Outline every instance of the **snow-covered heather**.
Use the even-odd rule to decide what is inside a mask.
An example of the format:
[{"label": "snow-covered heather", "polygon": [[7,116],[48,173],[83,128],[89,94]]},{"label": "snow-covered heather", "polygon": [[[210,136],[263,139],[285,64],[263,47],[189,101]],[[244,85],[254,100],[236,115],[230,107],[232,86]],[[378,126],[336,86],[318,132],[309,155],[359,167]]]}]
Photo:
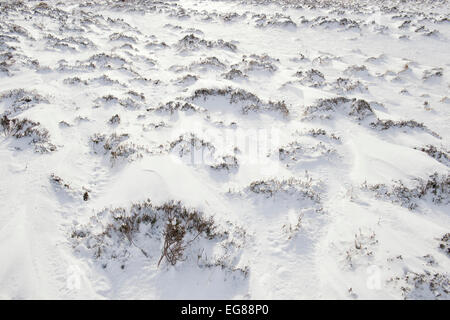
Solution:
[{"label": "snow-covered heather", "polygon": [[450,243],[450,5],[447,1],[415,0],[355,1],[271,0],[235,1],[179,0],[0,1],[0,298],[188,299],[449,299]]}]

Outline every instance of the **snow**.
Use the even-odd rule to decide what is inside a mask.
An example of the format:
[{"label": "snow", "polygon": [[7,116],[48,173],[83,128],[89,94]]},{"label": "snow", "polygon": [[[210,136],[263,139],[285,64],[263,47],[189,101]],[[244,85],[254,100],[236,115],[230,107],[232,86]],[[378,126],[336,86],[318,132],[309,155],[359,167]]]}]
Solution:
[{"label": "snow", "polygon": [[[449,241],[450,59],[450,7],[447,1],[219,1],[191,0],[165,1],[50,1],[4,2],[0,4],[0,250],[0,299],[449,299]],[[184,225],[182,257],[173,265],[162,252],[169,226]],[[204,230],[212,218],[214,233]],[[197,226],[191,218],[206,223]]]}]

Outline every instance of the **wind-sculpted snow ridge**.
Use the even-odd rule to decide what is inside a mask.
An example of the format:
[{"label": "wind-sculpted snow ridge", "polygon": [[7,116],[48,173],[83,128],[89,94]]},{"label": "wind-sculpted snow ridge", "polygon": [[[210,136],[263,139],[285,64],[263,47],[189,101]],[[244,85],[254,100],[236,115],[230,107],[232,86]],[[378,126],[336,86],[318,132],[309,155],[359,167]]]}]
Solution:
[{"label": "wind-sculpted snow ridge", "polygon": [[175,0],[0,1],[0,199],[2,206],[0,213],[0,298],[187,299],[449,299],[450,164],[450,61],[447,54],[450,35],[450,8],[447,1],[417,0],[295,0]]}]

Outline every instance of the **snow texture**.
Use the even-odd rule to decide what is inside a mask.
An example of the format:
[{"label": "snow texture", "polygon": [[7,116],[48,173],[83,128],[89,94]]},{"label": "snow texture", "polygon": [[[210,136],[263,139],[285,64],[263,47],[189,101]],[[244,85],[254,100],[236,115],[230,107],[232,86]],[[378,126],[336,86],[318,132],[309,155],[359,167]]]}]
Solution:
[{"label": "snow texture", "polygon": [[414,0],[353,1],[303,0],[168,0],[156,1],[138,0],[0,1],[0,299],[15,299],[449,299],[450,177],[450,6],[448,1]]}]

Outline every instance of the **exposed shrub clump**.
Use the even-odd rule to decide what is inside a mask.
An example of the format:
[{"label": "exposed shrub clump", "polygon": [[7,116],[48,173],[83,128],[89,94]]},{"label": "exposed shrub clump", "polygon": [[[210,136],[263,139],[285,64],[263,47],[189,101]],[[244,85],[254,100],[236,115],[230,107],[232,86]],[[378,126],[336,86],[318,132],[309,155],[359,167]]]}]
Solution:
[{"label": "exposed shrub clump", "polygon": [[370,126],[375,129],[383,130],[387,130],[393,128],[408,128],[412,129],[417,128],[425,131],[436,137],[441,138],[438,134],[433,131],[429,129],[422,123],[420,123],[414,120],[403,120],[399,121],[387,120],[383,120],[377,119],[377,121],[371,123]]},{"label": "exposed shrub clump", "polygon": [[324,74],[319,71],[315,69],[309,69],[311,70],[304,71],[300,71],[296,72],[295,76],[300,79],[301,84],[313,87],[320,87],[324,85],[325,79]]},{"label": "exposed shrub clump", "polygon": [[80,85],[78,84],[88,85],[88,81],[86,80],[82,80],[81,78],[77,77],[70,77],[63,80],[63,83],[69,85]]},{"label": "exposed shrub clump", "polygon": [[230,80],[239,79],[243,79],[248,78],[248,76],[244,74],[241,70],[233,68],[231,70],[227,72],[222,74],[222,76],[226,79]]},{"label": "exposed shrub clump", "polygon": [[17,139],[27,138],[30,139],[30,144],[34,145],[35,151],[39,153],[46,153],[56,151],[56,146],[50,142],[50,135],[47,129],[41,128],[39,122],[35,122],[25,118],[23,119],[14,118],[10,119],[5,115],[0,119],[0,125],[2,128],[5,136],[11,136]]},{"label": "exposed shrub clump", "polygon": [[412,210],[417,208],[418,206],[417,200],[422,199],[426,200],[427,198],[436,204],[446,204],[450,203],[450,175],[440,175],[437,173],[431,174],[428,180],[416,179],[416,186],[412,188],[408,188],[400,181],[395,181],[395,185],[389,186],[384,184],[368,185],[366,183],[361,187],[365,190],[369,190],[376,193],[376,197],[385,198],[399,204]]},{"label": "exposed shrub clump", "polygon": [[112,41],[122,41],[130,43],[135,43],[137,42],[137,38],[135,37],[126,35],[122,33],[117,33],[117,32],[110,35],[109,38]]},{"label": "exposed shrub clump", "polygon": [[120,124],[121,120],[119,115],[117,113],[116,115],[112,116],[108,122],[112,125],[116,125]]},{"label": "exposed shrub clump", "polygon": [[185,112],[191,111],[194,112],[201,112],[205,110],[197,106],[195,106],[187,102],[177,101],[170,101],[166,103],[161,105],[155,108],[150,108],[146,110],[148,111],[165,112],[172,114],[178,111]]},{"label": "exposed shrub clump", "polygon": [[52,173],[50,177],[51,184],[52,183],[56,185],[54,186],[57,186],[62,189],[69,190],[71,189],[71,186],[61,178],[53,173]]},{"label": "exposed shrub clump", "polygon": [[450,256],[450,233],[447,233],[440,239],[439,248],[442,250],[449,256]]},{"label": "exposed shrub clump", "polygon": [[253,93],[246,91],[242,89],[234,89],[230,87],[222,89],[208,89],[204,88],[196,90],[190,98],[191,101],[195,102],[199,100],[205,101],[214,97],[220,96],[224,97],[228,100],[230,104],[241,104],[241,111],[243,114],[247,114],[251,111],[257,112],[262,111],[272,111],[279,112],[285,116],[289,115],[289,109],[284,101],[279,101],[275,102],[271,101],[265,102],[263,101]]},{"label": "exposed shrub clump", "polygon": [[117,55],[112,55],[104,53],[100,53],[98,54],[92,55],[85,63],[85,64],[94,66],[92,67],[94,68],[109,69],[113,69],[123,67],[128,64],[126,60],[123,58]]},{"label": "exposed shrub clump", "polygon": [[202,59],[198,62],[192,63],[189,68],[192,70],[195,69],[199,69],[203,71],[207,71],[216,69],[223,70],[226,68],[226,65],[220,61],[217,57],[209,57]]},{"label": "exposed shrub clump", "polygon": [[309,130],[307,134],[313,137],[326,137],[332,140],[340,141],[342,139],[338,136],[337,136],[333,133],[329,134],[326,130],[319,128],[317,129],[313,129]]},{"label": "exposed shrub clump", "polygon": [[256,20],[255,21],[255,26],[260,28],[271,27],[293,27],[293,28],[297,27],[296,23],[292,20],[290,16],[287,16],[280,13],[276,13],[272,15],[267,16],[266,14],[262,13],[260,14],[255,14],[251,17]]},{"label": "exposed shrub clump", "polygon": [[193,84],[199,79],[198,76],[192,74],[188,74],[184,76],[173,81],[176,83],[180,85],[188,86]]},{"label": "exposed shrub clump", "polygon": [[279,159],[282,161],[290,161],[294,162],[302,160],[307,160],[319,158],[325,156],[330,156],[336,154],[336,150],[332,147],[320,141],[318,144],[306,144],[299,142],[295,141],[279,148],[278,151]]},{"label": "exposed shrub clump", "polygon": [[231,66],[232,69],[241,69],[245,72],[260,71],[267,71],[271,73],[276,71],[279,69],[276,65],[279,61],[279,59],[272,58],[266,54],[260,55],[252,54],[249,56],[244,55],[240,63]]},{"label": "exposed shrub clump", "polygon": [[169,151],[175,153],[180,157],[185,159],[193,164],[202,164],[215,165],[215,155],[216,149],[214,145],[210,142],[204,140],[198,137],[195,134],[191,133],[190,134],[180,135],[179,138],[171,142],[168,147]]},{"label": "exposed shrub clump", "polygon": [[422,79],[424,80],[428,80],[432,79],[441,78],[443,75],[443,68],[432,68],[434,69],[426,70],[424,71]]},{"label": "exposed shrub clump", "polygon": [[184,37],[178,41],[177,46],[179,50],[183,51],[187,50],[189,51],[196,50],[203,47],[206,48],[219,48],[229,50],[233,52],[237,50],[236,45],[230,42],[227,42],[221,39],[215,41],[205,40],[197,37],[193,34],[189,34]]},{"label": "exposed shrub clump", "polygon": [[[129,209],[120,208],[110,209],[104,209],[91,219],[89,224],[75,227],[71,235],[75,248],[85,248],[97,259],[101,260],[105,267],[110,263],[118,262],[123,266],[129,259],[135,259],[138,255],[142,255],[157,266],[166,263],[172,266],[182,262],[198,263],[204,266],[215,266],[220,265],[219,260],[229,270],[233,271],[237,269],[235,259],[245,235],[232,233],[234,229],[228,230],[217,224],[212,217],[207,217],[203,212],[183,206],[181,202],[169,201],[159,205],[155,205],[149,200],[133,204]],[[220,255],[214,255],[212,251],[213,246],[219,246],[222,250]]]},{"label": "exposed shrub clump", "polygon": [[448,300],[450,297],[450,282],[448,276],[443,273],[432,272],[425,270],[421,274],[420,272],[406,271],[404,275],[391,278],[387,282],[398,286],[400,285],[404,299],[439,299]]},{"label": "exposed shrub clump", "polygon": [[370,105],[367,101],[360,99],[355,99],[357,98],[350,99],[343,97],[336,97],[338,98],[324,99],[319,99],[315,105],[309,106],[305,109],[304,115],[313,117],[318,116],[322,118],[331,118],[330,112],[335,112],[339,111],[343,112],[348,115],[357,120],[363,120],[369,118],[376,117]]},{"label": "exposed shrub clump", "polygon": [[368,74],[368,70],[366,66],[362,65],[360,66],[354,65],[349,67],[343,72],[346,74],[353,75]]},{"label": "exposed shrub clump", "polygon": [[226,156],[222,156],[219,160],[219,163],[211,165],[211,168],[217,170],[225,170],[229,171],[237,169],[239,167],[239,163],[236,157],[235,156],[227,155]]},{"label": "exposed shrub clump", "polygon": [[358,121],[368,120],[367,125],[374,129],[383,130],[387,130],[393,128],[408,128],[413,129],[417,128],[425,131],[438,138],[441,138],[438,134],[426,127],[425,125],[414,120],[403,120],[399,121],[387,120],[382,120],[377,118],[372,108],[371,104],[364,100],[355,98],[351,99],[344,97],[336,97],[338,98],[324,99],[319,99],[316,104],[306,107],[303,115],[308,119],[320,118],[323,119],[333,119],[333,113],[339,112],[339,111]]},{"label": "exposed shrub clump", "polygon": [[354,269],[361,265],[368,265],[368,260],[370,260],[374,255],[375,250],[378,244],[375,232],[371,231],[364,233],[360,230],[359,233],[355,234],[354,242],[346,252],[346,263],[350,269]]},{"label": "exposed shrub clump", "polygon": [[367,86],[365,85],[360,81],[359,80],[355,81],[348,78],[338,78],[334,84],[334,87],[338,92],[343,93],[348,93],[355,92],[355,91],[363,93],[363,92],[367,92],[368,90]]},{"label": "exposed shrub clump", "polygon": [[442,163],[448,166],[450,165],[450,161],[449,152],[447,151],[442,150],[438,150],[435,146],[431,145],[427,145],[423,147],[416,147],[415,149],[426,153],[433,158]]},{"label": "exposed shrub clump", "polygon": [[23,89],[14,89],[9,91],[5,92],[0,95],[0,103],[6,103],[7,107],[3,115],[9,116],[13,116],[18,114],[40,103],[50,103],[47,99],[42,96],[34,91],[30,91]]},{"label": "exposed shrub clump", "polygon": [[52,173],[49,178],[50,182],[54,189],[57,193],[60,193],[68,197],[73,200],[78,200],[82,199],[86,202],[89,198],[89,194],[87,189],[83,187],[84,188],[78,188],[71,185],[66,181],[60,177],[53,173]]},{"label": "exposed shrub clump", "polygon": [[320,186],[315,180],[314,182],[310,176],[305,179],[292,178],[279,180],[279,179],[260,180],[252,182],[246,189],[251,192],[257,194],[261,194],[268,198],[279,195],[285,195],[298,197],[300,199],[309,199],[317,203],[321,202],[320,201],[320,191],[319,193]]},{"label": "exposed shrub clump", "polygon": [[124,134],[118,135],[114,133],[108,136],[104,134],[94,134],[90,139],[93,146],[94,152],[98,154],[109,155],[112,164],[121,159],[130,161],[137,157],[141,157],[141,154],[139,152],[141,148],[133,143],[129,142],[124,142],[129,139],[129,134]]}]

